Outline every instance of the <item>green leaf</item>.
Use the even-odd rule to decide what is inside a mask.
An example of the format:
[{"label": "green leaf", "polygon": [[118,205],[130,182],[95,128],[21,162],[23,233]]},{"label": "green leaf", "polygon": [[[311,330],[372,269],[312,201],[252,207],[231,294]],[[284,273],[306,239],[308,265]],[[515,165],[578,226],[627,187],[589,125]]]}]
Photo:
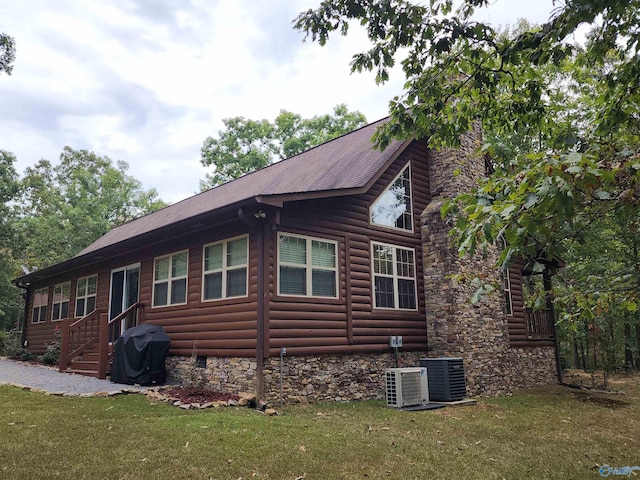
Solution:
[{"label": "green leaf", "polygon": [[593,192],[594,197],[601,200],[610,200],[612,197],[610,193],[606,191],[600,189]]},{"label": "green leaf", "polygon": [[566,159],[569,163],[574,164],[580,163],[582,160],[582,154],[581,154],[577,152],[570,152],[566,157]]},{"label": "green leaf", "polygon": [[528,192],[530,193],[527,193],[523,207],[526,209],[528,209],[534,206],[537,202],[539,198],[538,195],[532,192]]}]

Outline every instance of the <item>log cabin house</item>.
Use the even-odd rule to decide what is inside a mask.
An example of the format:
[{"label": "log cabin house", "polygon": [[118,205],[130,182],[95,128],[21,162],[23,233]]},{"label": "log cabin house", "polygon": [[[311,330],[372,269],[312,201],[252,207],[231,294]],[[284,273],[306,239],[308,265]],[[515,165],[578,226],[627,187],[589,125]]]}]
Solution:
[{"label": "log cabin house", "polygon": [[[109,371],[109,343],[124,329],[142,321],[162,326],[171,339],[169,375],[177,378],[189,368],[201,368],[213,389],[256,392],[267,400],[277,398],[281,387],[288,401],[342,400],[380,397],[384,367],[417,365],[422,356],[455,356],[464,358],[469,393],[490,395],[553,381],[556,368],[553,322],[548,313],[529,314],[522,300],[522,264],[513,264],[504,280],[504,291],[476,305],[470,304],[471,286],[451,280],[455,272],[486,272],[487,278],[500,278],[490,259],[459,259],[447,235],[448,227],[440,215],[442,200],[473,187],[474,179],[485,172],[484,160],[477,155],[478,132],[470,133],[459,150],[432,151],[420,140],[394,141],[382,152],[373,148],[371,137],[383,119],[288,159],[114,228],[69,260],[25,275],[15,282],[26,291],[25,346],[36,354],[44,351],[57,329],[62,331],[61,369],[105,377]],[[392,334],[404,337],[398,360],[388,343]]]}]

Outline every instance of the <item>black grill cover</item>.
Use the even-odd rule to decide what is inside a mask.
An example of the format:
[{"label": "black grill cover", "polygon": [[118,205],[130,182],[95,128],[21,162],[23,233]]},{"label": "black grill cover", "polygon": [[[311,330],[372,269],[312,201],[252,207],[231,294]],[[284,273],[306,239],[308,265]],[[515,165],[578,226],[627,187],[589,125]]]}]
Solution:
[{"label": "black grill cover", "polygon": [[114,345],[114,353],[111,374],[111,381],[116,383],[145,385],[160,384],[165,383],[166,377],[165,360],[168,354],[170,346],[170,340],[165,331],[159,326],[147,324],[143,324],[136,327],[126,330],[121,337],[117,339]]}]

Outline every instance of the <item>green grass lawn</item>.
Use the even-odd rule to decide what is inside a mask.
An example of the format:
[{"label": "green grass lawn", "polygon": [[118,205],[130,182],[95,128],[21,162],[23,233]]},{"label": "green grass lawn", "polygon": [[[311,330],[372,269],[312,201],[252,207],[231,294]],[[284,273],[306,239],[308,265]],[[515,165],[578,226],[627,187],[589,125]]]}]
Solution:
[{"label": "green grass lawn", "polygon": [[273,418],[245,408],[232,408],[186,411],[162,404],[153,405],[142,395],[89,399],[47,396],[7,386],[0,387],[0,479],[244,479],[493,479],[522,479],[527,478],[574,479],[601,478],[597,465],[626,466],[640,465],[640,376],[612,384],[628,395],[585,395],[566,388],[552,387],[501,398],[480,400],[476,406],[453,407],[432,411],[404,412],[385,407],[382,402],[288,406]]}]

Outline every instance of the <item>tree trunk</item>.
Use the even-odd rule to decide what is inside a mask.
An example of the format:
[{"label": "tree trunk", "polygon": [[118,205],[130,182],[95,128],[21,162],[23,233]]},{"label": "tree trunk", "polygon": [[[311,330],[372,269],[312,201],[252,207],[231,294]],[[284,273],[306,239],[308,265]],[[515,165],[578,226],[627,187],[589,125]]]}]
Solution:
[{"label": "tree trunk", "polygon": [[[583,344],[581,340],[580,342],[580,346],[582,362],[582,368],[586,373],[587,369],[587,359],[585,355],[585,349]],[[586,344],[587,344],[586,354],[588,357],[588,347],[589,343],[588,342],[588,337],[587,340]]]},{"label": "tree trunk", "polygon": [[632,342],[631,333],[631,324],[629,316],[629,312],[625,312],[624,333],[624,340],[625,362],[625,372],[627,375],[630,374],[634,366],[633,351],[631,347]]},{"label": "tree trunk", "polygon": [[[638,244],[638,238],[637,234],[638,230],[636,222],[634,220],[629,231],[633,233],[631,234],[632,250],[632,257],[634,268],[636,288],[636,295],[640,290],[640,252]],[[637,348],[636,369],[640,371],[640,311],[636,309],[635,316],[636,348]]]},{"label": "tree trunk", "polygon": [[607,364],[605,368],[610,371],[614,371],[617,367],[616,358],[616,348],[614,323],[613,316],[609,315],[607,321],[609,329],[610,345],[606,348]]},{"label": "tree trunk", "polygon": [[637,371],[640,371],[640,320],[636,320],[635,328],[636,338],[636,343],[637,353],[635,367]]}]

